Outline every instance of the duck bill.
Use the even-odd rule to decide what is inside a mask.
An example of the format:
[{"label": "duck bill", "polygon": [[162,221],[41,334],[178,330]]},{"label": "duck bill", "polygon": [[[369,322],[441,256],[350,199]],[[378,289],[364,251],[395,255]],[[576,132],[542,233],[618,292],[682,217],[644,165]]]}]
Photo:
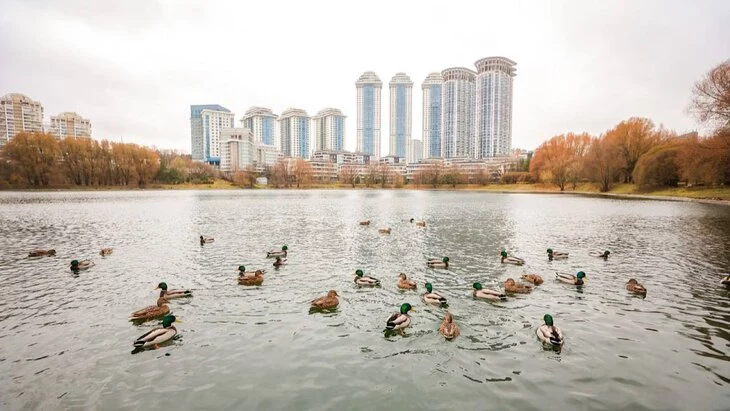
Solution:
[{"label": "duck bill", "polygon": [[182,323],[182,321],[178,319],[177,320],[176,318],[175,323]]}]

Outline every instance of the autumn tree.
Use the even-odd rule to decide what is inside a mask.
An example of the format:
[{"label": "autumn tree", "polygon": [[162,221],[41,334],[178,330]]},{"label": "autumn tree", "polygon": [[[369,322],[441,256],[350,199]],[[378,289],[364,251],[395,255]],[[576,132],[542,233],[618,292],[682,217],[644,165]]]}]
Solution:
[{"label": "autumn tree", "polygon": [[372,185],[377,184],[377,179],[379,175],[379,167],[376,163],[371,163],[367,166],[365,178],[366,187],[368,188]]},{"label": "autumn tree", "polygon": [[356,174],[354,168],[348,164],[344,164],[340,169],[339,176],[341,181],[345,184],[350,184],[355,189],[355,180]]},{"label": "autumn tree", "polygon": [[599,188],[601,192],[608,192],[619,177],[623,166],[622,157],[620,157],[617,147],[611,141],[602,137],[592,139],[584,161],[584,169],[588,178],[592,181],[599,183]]},{"label": "autumn tree", "polygon": [[[730,60],[726,60],[713,68],[706,74],[694,85],[693,92],[693,96],[690,106],[690,111],[702,122],[718,128],[730,127]],[[727,142],[730,149],[730,139],[722,142]]]},{"label": "autumn tree", "polygon": [[451,185],[454,189],[457,184],[463,183],[466,177],[460,168],[454,164],[449,167],[445,168],[442,176],[441,180],[444,184]]},{"label": "autumn tree", "polygon": [[573,182],[574,188],[583,173],[583,161],[592,137],[586,133],[577,134],[569,133],[568,134],[555,136],[538,147],[530,163],[530,172],[536,180],[549,181],[557,185],[563,192],[568,182]]},{"label": "autumn tree", "polygon": [[379,165],[377,169],[378,180],[381,184],[381,188],[385,188],[387,184],[390,180],[393,172],[389,164],[383,164]]},{"label": "autumn tree", "polygon": [[20,178],[26,181],[31,186],[44,187],[48,187],[54,177],[58,158],[60,154],[60,147],[53,135],[40,132],[27,133],[21,132],[8,142],[3,149],[4,155],[9,161],[14,173],[17,173]]},{"label": "autumn tree", "polygon": [[297,159],[295,163],[294,162],[293,176],[296,182],[296,187],[305,186],[311,184],[312,180],[313,171],[311,165],[308,161],[301,159]]},{"label": "autumn tree", "polygon": [[644,118],[633,117],[629,119],[621,122],[613,128],[605,133],[604,138],[615,146],[622,161],[623,166],[622,173],[624,182],[631,183],[634,169],[641,156],[661,142],[662,133],[655,129],[655,125],[651,120]]},{"label": "autumn tree", "polygon": [[672,140],[656,146],[651,149],[639,159],[634,170],[633,180],[642,188],[650,188],[670,186],[676,186],[680,179],[679,170],[677,163],[677,156],[681,148],[681,143],[675,140]]}]

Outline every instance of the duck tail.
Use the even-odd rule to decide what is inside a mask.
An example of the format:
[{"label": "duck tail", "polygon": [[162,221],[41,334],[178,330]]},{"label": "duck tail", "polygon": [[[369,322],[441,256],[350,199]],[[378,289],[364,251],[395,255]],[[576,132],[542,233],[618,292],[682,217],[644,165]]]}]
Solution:
[{"label": "duck tail", "polygon": [[136,348],[143,348],[145,343],[145,341],[141,340],[136,340],[135,342],[134,340],[133,346]]},{"label": "duck tail", "polygon": [[391,330],[393,330],[395,328],[395,324],[396,323],[388,321],[386,325],[386,329]]},{"label": "duck tail", "polygon": [[504,294],[500,294],[499,297],[501,301],[507,301],[507,296]]},{"label": "duck tail", "polygon": [[444,305],[447,304],[447,299],[443,297],[440,297],[439,300],[440,304]]}]

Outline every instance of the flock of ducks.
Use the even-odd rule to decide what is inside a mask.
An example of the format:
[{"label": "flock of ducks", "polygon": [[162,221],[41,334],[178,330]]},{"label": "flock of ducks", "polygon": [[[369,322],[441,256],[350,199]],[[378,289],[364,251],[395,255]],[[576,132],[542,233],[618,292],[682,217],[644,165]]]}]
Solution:
[{"label": "flock of ducks", "polygon": [[[193,297],[192,291],[181,289],[170,289],[165,282],[160,282],[154,290],[161,290],[156,304],[133,312],[129,320],[137,324],[156,319],[162,318],[162,326],[152,329],[133,341],[134,353],[150,348],[156,348],[176,337],[178,333],[173,323],[180,322],[175,316],[170,314],[169,300]],[[540,274],[524,274],[520,277],[526,283],[519,283],[510,277],[504,281],[504,292],[485,288],[478,282],[473,283],[472,298],[493,302],[506,301],[509,294],[526,294],[544,282]],[[561,350],[564,340],[562,332],[554,323],[553,317],[549,314],[544,314],[543,323],[536,331],[536,335],[546,349]],[[411,325],[410,311],[415,311],[410,303],[403,303],[398,311],[389,316],[386,322],[386,330],[401,333]],[[249,271],[241,264],[238,268],[238,284],[246,286],[262,286],[266,270],[261,269]],[[336,290],[330,290],[326,295],[311,301],[311,310],[333,310],[339,306],[339,295]],[[438,329],[439,333],[447,340],[451,340],[459,336],[460,330],[451,313],[447,310]],[[433,289],[433,285],[428,281],[425,285],[426,292],[420,296],[425,303],[447,308],[447,299]],[[580,271],[574,274],[556,272],[556,281],[580,287],[585,286],[586,272]],[[378,287],[382,283],[379,279],[365,274],[362,269],[357,269],[353,276],[353,282],[360,287]],[[266,257],[275,259],[273,266],[277,268],[287,263],[288,245],[283,245],[280,250],[267,251]],[[397,288],[404,290],[417,290],[417,284],[404,273],[398,273]],[[642,297],[646,297],[647,289],[632,277],[626,284],[626,290]],[[426,266],[435,269],[449,269],[449,257],[427,259]],[[69,267],[75,273],[95,266],[92,260],[72,260]],[[504,249],[501,253],[501,263],[521,266],[526,263],[523,259],[510,255]],[[547,248],[548,261],[569,259],[569,253]],[[28,257],[56,256],[56,250],[35,249],[29,253]],[[593,251],[589,255],[607,260],[610,255],[609,251]],[[214,242],[213,238],[200,235],[200,246]],[[103,258],[112,254],[113,248],[103,248],[99,253]],[[426,227],[426,222],[412,219],[409,221],[419,227]],[[730,290],[730,275],[720,282]],[[377,230],[383,234],[391,234],[391,228],[387,227]],[[362,226],[370,226],[370,219],[358,222]]]}]

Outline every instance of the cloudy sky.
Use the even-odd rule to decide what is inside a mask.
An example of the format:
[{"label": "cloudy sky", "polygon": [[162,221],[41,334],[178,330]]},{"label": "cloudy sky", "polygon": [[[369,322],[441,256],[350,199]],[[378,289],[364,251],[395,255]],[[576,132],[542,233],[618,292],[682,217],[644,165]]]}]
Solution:
[{"label": "cloudy sky", "polygon": [[428,73],[457,65],[472,68],[475,61],[486,56],[507,56],[518,63],[515,81],[513,146],[533,149],[548,137],[569,131],[601,132],[629,116],[644,116],[679,132],[696,129],[695,121],[685,113],[692,84],[711,67],[730,57],[730,1],[597,1],[379,1],[160,1],[0,0],[0,95],[17,91],[42,102],[47,117],[72,110],[92,120],[94,136],[190,151],[189,105],[218,103],[234,111],[238,120],[250,105],[271,107],[276,114],[289,107],[303,108],[312,114],[325,107],[338,107],[348,116],[346,146],[355,149],[355,81],[364,70],[373,70],[383,79],[383,147],[388,148],[388,81],[398,71],[406,72],[414,82],[413,138],[421,138],[421,83]]}]

